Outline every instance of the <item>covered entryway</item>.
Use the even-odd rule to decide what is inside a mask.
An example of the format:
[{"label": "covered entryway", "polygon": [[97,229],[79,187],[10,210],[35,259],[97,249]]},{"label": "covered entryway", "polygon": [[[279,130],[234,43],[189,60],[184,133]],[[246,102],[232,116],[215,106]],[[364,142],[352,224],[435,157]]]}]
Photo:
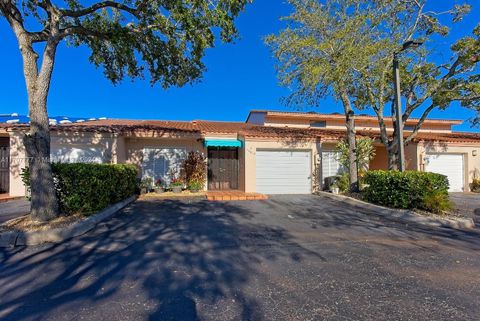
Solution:
[{"label": "covered entryway", "polygon": [[235,139],[205,139],[204,144],[208,151],[208,183],[207,181],[208,190],[212,191],[231,190],[237,190],[239,187],[239,154],[238,150],[242,147],[242,141]]},{"label": "covered entryway", "polygon": [[239,187],[239,172],[238,147],[218,147],[208,147],[208,190],[237,190]]},{"label": "covered entryway", "polygon": [[464,159],[462,154],[427,154],[425,158],[425,171],[430,172],[438,173],[447,176],[449,181],[450,186],[449,191],[452,192],[460,192],[464,191],[464,178],[465,174],[464,169]]},{"label": "covered entryway", "polygon": [[311,151],[273,150],[256,150],[256,192],[267,194],[310,194],[312,189],[311,184]]}]

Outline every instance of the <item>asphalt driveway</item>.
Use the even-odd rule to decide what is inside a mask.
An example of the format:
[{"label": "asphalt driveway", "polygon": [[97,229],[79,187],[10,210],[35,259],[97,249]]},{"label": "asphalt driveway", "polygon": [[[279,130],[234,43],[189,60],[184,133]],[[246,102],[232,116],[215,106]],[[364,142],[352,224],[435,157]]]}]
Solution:
[{"label": "asphalt driveway", "polygon": [[0,203],[0,224],[12,219],[28,214],[30,210],[30,202],[25,199],[20,199],[18,200],[13,200]]},{"label": "asphalt driveway", "polygon": [[455,209],[461,214],[465,216],[470,217],[476,222],[477,226],[480,226],[480,193],[450,193],[450,197],[451,201],[455,204]]},{"label": "asphalt driveway", "polygon": [[464,232],[441,228],[435,229],[393,222],[378,217],[363,209],[318,196],[277,196],[265,201],[234,202],[180,201],[137,201],[88,234],[63,244],[11,250],[0,249],[0,320],[410,320],[477,320],[480,313],[480,236],[477,232]]}]

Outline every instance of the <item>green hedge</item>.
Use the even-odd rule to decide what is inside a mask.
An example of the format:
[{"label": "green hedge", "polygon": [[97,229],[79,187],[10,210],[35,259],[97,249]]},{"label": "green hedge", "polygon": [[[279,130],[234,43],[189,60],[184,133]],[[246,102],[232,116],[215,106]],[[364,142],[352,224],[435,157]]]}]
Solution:
[{"label": "green hedge", "polygon": [[363,197],[366,201],[377,204],[395,208],[410,209],[421,209],[437,213],[449,210],[451,206],[448,195],[449,182],[446,176],[439,174],[426,172],[410,171],[401,172],[397,171],[388,171],[377,170],[367,172],[363,180],[367,186],[363,191]]},{"label": "green hedge", "polygon": [[[120,201],[134,195],[137,187],[137,181],[138,169],[135,165],[115,164],[58,163],[53,163],[52,168],[59,205],[60,211],[65,214],[79,213],[90,214],[101,210],[112,204]],[[28,168],[24,172],[24,183],[28,184]]]}]

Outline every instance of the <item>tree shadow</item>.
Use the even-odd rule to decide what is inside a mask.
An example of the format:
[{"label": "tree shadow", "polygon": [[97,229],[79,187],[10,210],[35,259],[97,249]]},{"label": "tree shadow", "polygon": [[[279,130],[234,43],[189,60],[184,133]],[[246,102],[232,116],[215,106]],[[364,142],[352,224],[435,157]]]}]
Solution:
[{"label": "tree shadow", "polygon": [[[307,256],[320,256],[298,244],[285,229],[249,222],[253,214],[232,203],[216,203],[197,201],[193,204],[186,202],[167,200],[163,201],[138,201],[125,209],[109,221],[99,225],[94,231],[60,245],[50,245],[40,249],[9,250],[3,249],[0,270],[0,320],[17,320],[36,319],[60,312],[67,317],[78,317],[75,312],[80,306],[83,310],[87,301],[93,307],[102,305],[106,313],[119,313],[106,306],[107,302],[120,301],[133,305],[129,311],[150,320],[203,320],[205,313],[215,313],[214,306],[228,303],[230,307],[225,319],[263,320],[263,314],[258,299],[242,290],[250,277],[256,273],[260,263],[264,260],[274,261],[281,257],[301,262]],[[275,251],[267,251],[274,246]],[[197,308],[200,302],[202,309]]]},{"label": "tree shadow", "polygon": [[[390,240],[397,240],[408,241],[414,246],[422,246],[415,241],[427,237],[436,240],[439,244],[456,247],[459,246],[470,249],[476,250],[480,250],[480,231],[478,228],[471,230],[463,230],[444,227],[436,227],[413,223],[407,223],[399,218],[376,215],[373,211],[359,206],[325,198],[321,196],[315,196],[312,198],[300,198],[297,205],[301,206],[303,210],[295,212],[295,216],[308,221],[311,228],[325,228],[334,229],[338,231],[347,231],[345,240],[347,240],[356,233],[365,234],[374,236],[380,232],[387,233]],[[286,202],[283,198],[278,200],[270,198],[271,206],[285,206]],[[480,219],[480,209],[478,209],[477,215]]]}]

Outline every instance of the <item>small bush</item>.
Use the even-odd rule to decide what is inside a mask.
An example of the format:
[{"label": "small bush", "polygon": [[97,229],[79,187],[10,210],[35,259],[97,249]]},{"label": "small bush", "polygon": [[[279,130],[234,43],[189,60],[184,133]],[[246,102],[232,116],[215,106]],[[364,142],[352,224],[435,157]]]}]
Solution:
[{"label": "small bush", "polygon": [[480,193],[480,178],[477,178],[473,179],[473,180],[471,184],[471,191],[473,192]]},{"label": "small bush", "polygon": [[350,186],[349,174],[347,173],[342,174],[337,176],[336,177],[334,185],[338,187],[340,192],[342,192],[343,193],[348,191]]},{"label": "small bush", "polygon": [[438,191],[434,191],[426,194],[423,199],[422,209],[426,210],[433,213],[440,214],[453,210],[453,204],[445,193]]},{"label": "small bush", "polygon": [[206,167],[206,161],[204,156],[199,152],[193,151],[189,152],[185,160],[183,161],[181,171],[181,177],[184,182],[189,186],[193,183],[202,185],[200,189],[203,189],[203,185],[206,181],[207,176]]},{"label": "small bush", "polygon": [[195,180],[191,180],[188,186],[188,189],[192,191],[198,191],[203,189],[203,187],[204,187],[202,182]]},{"label": "small bush", "polygon": [[395,208],[410,209],[421,209],[436,213],[440,213],[450,209],[451,205],[449,200],[448,191],[449,186],[447,177],[441,174],[413,171],[407,171],[405,172],[376,170],[365,173],[364,182],[367,186],[363,192],[363,196],[366,201],[377,204]]},{"label": "small bush", "polygon": [[[134,195],[137,187],[137,180],[138,170],[134,165],[114,164],[96,164],[74,163],[53,163],[52,168],[60,211],[65,214],[81,213],[86,214],[90,214],[102,210],[108,206]],[[22,177],[25,185],[29,186],[29,175],[28,168],[23,170]]]}]

